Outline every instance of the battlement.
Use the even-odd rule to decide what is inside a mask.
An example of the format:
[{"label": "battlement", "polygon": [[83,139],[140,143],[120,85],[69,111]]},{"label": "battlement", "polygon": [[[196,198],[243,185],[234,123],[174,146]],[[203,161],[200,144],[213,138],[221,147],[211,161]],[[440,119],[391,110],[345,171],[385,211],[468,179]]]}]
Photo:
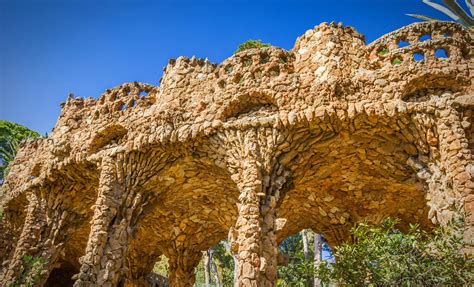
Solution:
[{"label": "battlement", "polygon": [[223,89],[230,84],[235,84],[248,82],[249,84],[253,83],[253,84],[267,81],[273,78],[293,73],[294,71],[293,67],[294,55],[291,53],[283,49],[274,47],[268,47],[266,48],[246,50],[236,54],[219,65],[216,75],[219,88]]},{"label": "battlement", "polygon": [[159,89],[158,87],[148,84],[137,82],[126,83],[111,89],[109,89],[98,98],[95,106],[94,119],[96,119],[105,114],[129,110],[130,108],[137,107],[146,107],[152,105],[156,100],[158,95]]}]

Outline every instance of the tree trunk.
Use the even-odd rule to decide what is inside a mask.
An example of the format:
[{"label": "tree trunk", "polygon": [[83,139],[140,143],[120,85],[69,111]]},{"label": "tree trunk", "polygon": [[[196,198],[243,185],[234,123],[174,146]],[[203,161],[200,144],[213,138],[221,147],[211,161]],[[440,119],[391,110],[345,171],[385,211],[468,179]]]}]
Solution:
[{"label": "tree trunk", "polygon": [[[303,244],[303,250],[305,261],[309,261],[308,262],[311,260],[309,252],[309,245],[308,234],[308,230],[302,230],[301,232]],[[310,287],[311,286],[313,285],[313,278],[312,278],[308,276],[306,279],[306,286]]]},{"label": "tree trunk", "polygon": [[208,250],[210,251],[209,259],[210,265],[212,268],[212,272],[213,270],[215,282],[217,287],[222,287],[219,277],[219,276],[216,264],[214,262],[212,259],[214,251],[212,249]]},{"label": "tree trunk", "polygon": [[204,267],[205,287],[210,287],[210,270],[209,266],[210,262],[209,250],[203,252],[204,266]]},{"label": "tree trunk", "polygon": [[307,230],[302,230],[301,232],[303,244],[303,250],[305,259],[307,260],[311,259],[309,257],[308,237]]},{"label": "tree trunk", "polygon": [[234,274],[234,279],[233,281],[235,286],[236,281],[238,277],[238,261],[236,255],[231,256],[233,257],[234,263],[234,271],[233,276]]},{"label": "tree trunk", "polygon": [[[236,255],[232,255],[232,256],[234,263],[233,280],[234,286],[236,281],[238,275],[238,271],[237,267],[238,261]],[[227,241],[222,241],[223,244],[227,252],[232,253],[230,245]]]},{"label": "tree trunk", "polygon": [[[322,259],[322,242],[323,244],[322,236],[319,234],[314,233],[314,266],[317,267],[321,263]],[[318,287],[322,286],[321,283],[320,279],[315,275],[314,280],[314,287]]]}]

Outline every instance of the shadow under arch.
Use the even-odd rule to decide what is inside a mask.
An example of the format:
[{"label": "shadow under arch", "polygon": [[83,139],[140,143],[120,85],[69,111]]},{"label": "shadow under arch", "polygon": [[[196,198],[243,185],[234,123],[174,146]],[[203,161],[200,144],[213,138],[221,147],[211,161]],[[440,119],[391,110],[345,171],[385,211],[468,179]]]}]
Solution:
[{"label": "shadow under arch", "polygon": [[[357,128],[351,131],[348,128],[348,124],[336,118],[330,120],[335,121],[334,125],[341,127],[339,131],[301,126],[301,130],[306,130],[309,136],[302,142],[296,142],[292,148],[300,150],[294,158],[286,163],[292,172],[292,188],[288,190],[277,211],[278,217],[287,221],[276,235],[279,242],[290,235],[304,229],[312,229],[324,235],[331,248],[351,239],[350,230],[355,224],[364,221],[378,223],[386,217],[396,217],[401,220],[402,230],[409,223],[418,223],[425,228],[432,228],[428,215],[430,208],[428,204],[430,193],[427,182],[420,177],[429,173],[429,168],[420,159],[435,156],[410,135],[416,124],[410,117],[401,115],[391,118],[375,117],[371,119],[372,123],[363,123],[368,119],[361,115],[353,121],[360,120]],[[401,120],[406,126],[404,131],[398,125]],[[322,139],[313,141],[313,137]],[[286,157],[282,156],[280,161]]]},{"label": "shadow under arch", "polygon": [[[230,227],[234,225],[237,217],[237,204],[239,193],[235,184],[227,171],[209,162],[189,154],[178,159],[167,166],[153,177],[143,188],[143,193],[148,193],[153,200],[151,204],[145,208],[136,225],[134,239],[130,242],[128,257],[129,273],[126,277],[132,281],[140,281],[149,274],[160,255],[165,255],[170,261],[170,269],[174,264],[181,268],[183,264],[192,269],[184,271],[191,274],[202,256],[201,251],[208,249],[227,237]],[[171,281],[176,280],[170,277]]]},{"label": "shadow under arch", "polygon": [[[46,281],[45,286],[72,286],[74,280],[72,279],[79,271],[81,265],[80,259],[85,253],[86,247],[91,229],[90,221],[93,215],[93,209],[89,208],[95,203],[97,195],[97,190],[99,183],[97,168],[94,164],[86,163],[70,165],[53,177],[58,179],[53,183],[51,183],[49,192],[57,196],[54,202],[48,201],[52,205],[48,215],[53,220],[50,224],[53,228],[47,237],[52,239],[52,245],[56,242],[64,242],[56,252],[57,257],[52,258],[52,262],[46,262],[53,267],[47,271],[50,272]],[[67,211],[67,216],[61,219],[59,226],[54,220],[54,216],[62,214],[62,211]],[[57,236],[64,238],[60,240]],[[64,196],[60,196],[61,192]]]},{"label": "shadow under arch", "polygon": [[[426,73],[420,76],[415,77],[409,80],[405,85],[401,87],[402,93],[401,99],[406,102],[419,102],[429,100],[429,98],[425,98],[429,95],[428,94],[432,94],[432,91],[437,91],[441,92],[445,91],[454,92],[461,91],[468,86],[466,82],[461,80],[464,79],[458,75],[460,74],[452,73],[448,74],[439,72],[441,73]],[[421,94],[426,94],[425,97]]]},{"label": "shadow under arch", "polygon": [[269,94],[257,91],[252,91],[241,96],[225,104],[223,110],[218,114],[217,118],[223,120],[227,120],[231,118],[239,118],[247,116],[261,116],[270,114],[279,111],[278,106],[274,98]]}]

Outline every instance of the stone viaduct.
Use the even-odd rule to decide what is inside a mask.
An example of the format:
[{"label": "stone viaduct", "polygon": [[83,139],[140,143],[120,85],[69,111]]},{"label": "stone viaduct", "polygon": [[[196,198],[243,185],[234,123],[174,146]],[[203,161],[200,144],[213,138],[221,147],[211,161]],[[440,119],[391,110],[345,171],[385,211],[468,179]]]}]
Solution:
[{"label": "stone viaduct", "polygon": [[[168,256],[170,267],[169,281],[172,286],[193,286],[195,268],[204,250],[227,238],[238,261],[237,286],[275,286],[278,244],[288,236],[307,228],[323,234],[332,246],[349,239],[349,228],[360,221],[378,222],[386,216],[400,217],[402,226],[416,222],[426,228],[448,222],[456,207],[474,211],[473,74],[474,70],[472,34],[457,24],[444,22],[425,22],[410,25],[388,34],[368,45],[353,28],[324,23],[300,36],[291,52],[273,47],[243,51],[217,65],[201,59],[181,57],[170,61],[158,86],[134,82],[108,90],[97,99],[68,98],[52,133],[46,138],[24,143],[4,184],[3,219],[0,225],[0,280],[4,287],[21,277],[24,255],[39,256],[45,260],[39,286],[150,286],[147,278],[160,255]],[[474,219],[470,216],[465,240],[472,240]]]}]

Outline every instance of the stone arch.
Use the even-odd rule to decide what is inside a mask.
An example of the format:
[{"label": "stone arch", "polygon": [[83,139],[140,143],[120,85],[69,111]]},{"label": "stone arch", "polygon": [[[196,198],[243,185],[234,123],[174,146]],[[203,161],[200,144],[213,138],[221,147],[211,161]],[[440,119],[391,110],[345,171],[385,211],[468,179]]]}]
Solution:
[{"label": "stone arch", "polygon": [[[89,222],[92,212],[89,207],[95,200],[95,188],[98,184],[95,169],[95,165],[85,164],[72,164],[64,166],[61,170],[51,172],[44,186],[33,185],[22,192],[30,203],[19,209],[24,211],[22,216],[25,221],[23,226],[10,234],[15,240],[15,244],[7,258],[11,261],[12,276],[17,273],[23,264],[24,256],[29,256],[42,259],[43,271],[38,279],[40,284],[49,284],[55,279],[59,282],[69,282],[78,269],[79,263],[79,257],[83,255],[83,242],[87,240],[90,228]],[[10,212],[10,208],[19,208],[11,205],[5,212],[13,216],[16,212]],[[8,282],[12,279],[8,275],[2,279]]]},{"label": "stone arch", "polygon": [[98,151],[98,150],[115,141],[117,141],[124,137],[127,133],[127,131],[122,125],[116,124],[111,124],[96,133],[96,134],[92,139],[89,144],[89,149],[88,147],[90,153],[94,153]]},{"label": "stone arch", "polygon": [[441,94],[443,91],[450,92],[455,92],[463,89],[463,84],[459,80],[459,76],[454,74],[444,74],[427,74],[411,79],[407,84],[402,87],[401,99],[407,102],[417,102],[422,101],[422,96],[419,94],[425,94],[426,96],[434,91],[439,91]]},{"label": "stone arch", "polygon": [[[70,286],[74,276],[79,272],[80,265],[80,259],[84,254],[91,227],[90,222],[94,211],[89,207],[93,205],[96,198],[96,191],[99,184],[98,174],[96,165],[89,163],[82,165],[72,165],[66,168],[61,175],[57,176],[64,178],[59,185],[52,184],[49,192],[48,197],[55,196],[55,201],[48,200],[51,205],[50,215],[53,219],[53,233],[56,230],[63,233],[63,237],[64,243],[54,251],[56,258],[51,262],[50,274],[46,282],[46,286]],[[58,211],[61,216],[59,225],[54,224],[54,217]],[[50,235],[49,238],[56,238]],[[54,239],[59,242],[61,239]]]},{"label": "stone arch", "polygon": [[238,196],[235,184],[230,178],[228,172],[212,163],[199,159],[199,155],[195,153],[184,156],[169,164],[149,181],[143,188],[144,192],[149,193],[153,199],[152,204],[146,207],[140,216],[140,221],[136,227],[136,234],[130,244],[128,261],[130,265],[130,272],[129,276],[132,281],[138,281],[149,274],[158,257],[162,254],[170,259],[170,281],[179,286],[188,286],[194,279],[193,270],[201,257],[201,251],[206,250],[220,241],[227,238],[230,227],[234,225],[237,214],[237,208],[236,204]]},{"label": "stone arch", "polygon": [[[430,193],[426,177],[431,172],[427,164],[420,161],[420,156],[424,160],[435,161],[426,146],[424,135],[417,131],[415,120],[403,115],[388,119],[378,116],[368,117],[362,113],[354,117],[354,129],[350,130],[351,124],[335,117],[326,119],[340,128],[336,132],[331,129],[324,130],[295,125],[295,130],[308,136],[298,138],[289,149],[300,151],[290,156],[283,154],[279,160],[284,162],[292,172],[292,187],[287,193],[277,210],[278,216],[285,219],[286,223],[277,235],[280,240],[299,230],[310,228],[324,234],[332,247],[349,239],[349,230],[354,224],[365,220],[376,223],[388,216],[401,218],[403,224],[416,222],[429,229],[431,224],[428,218]],[[402,122],[404,127],[400,128]]]},{"label": "stone arch", "polygon": [[222,112],[218,115],[218,119],[227,120],[230,118],[239,118],[252,115],[255,116],[262,116],[270,114],[278,111],[278,107],[276,102],[272,96],[266,93],[254,91],[245,94],[233,100],[232,100],[223,107]]}]

